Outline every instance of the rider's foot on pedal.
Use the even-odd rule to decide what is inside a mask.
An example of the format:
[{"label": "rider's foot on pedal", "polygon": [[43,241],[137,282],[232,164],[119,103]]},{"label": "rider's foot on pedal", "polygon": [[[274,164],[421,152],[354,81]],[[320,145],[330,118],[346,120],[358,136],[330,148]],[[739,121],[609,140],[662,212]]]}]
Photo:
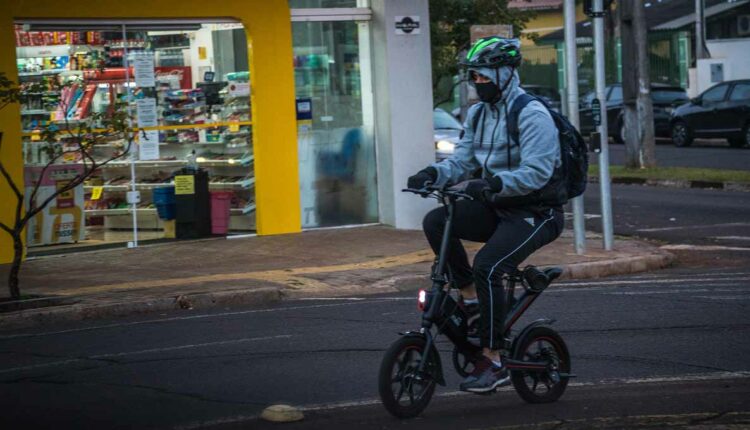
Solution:
[{"label": "rider's foot on pedal", "polygon": [[[494,364],[489,360],[486,359],[477,364],[475,371],[460,385],[460,390],[478,393],[487,393],[493,391],[498,388],[510,384],[510,374],[505,366],[499,367]],[[480,371],[480,363],[485,363]]]}]

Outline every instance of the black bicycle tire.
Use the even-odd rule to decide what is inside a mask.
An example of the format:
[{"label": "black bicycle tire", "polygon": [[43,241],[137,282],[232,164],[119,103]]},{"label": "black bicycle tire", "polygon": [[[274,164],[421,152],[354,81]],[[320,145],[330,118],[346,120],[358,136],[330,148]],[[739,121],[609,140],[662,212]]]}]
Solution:
[{"label": "black bicycle tire", "polygon": [[[549,327],[542,326],[531,329],[520,341],[519,346],[514,353],[514,360],[523,360],[525,352],[529,346],[540,338],[544,338],[554,345],[556,353],[560,361],[560,366],[559,371],[566,374],[570,374],[571,364],[570,355],[566,345],[562,338],[556,331]],[[557,383],[553,387],[548,393],[543,396],[535,394],[528,386],[525,379],[525,372],[520,370],[512,370],[511,375],[512,383],[518,395],[525,401],[532,404],[549,403],[556,401],[562,396],[567,386],[569,379],[564,377]]]},{"label": "black bicycle tire", "polygon": [[[420,399],[408,407],[401,406],[398,401],[394,397],[391,378],[394,365],[400,354],[408,347],[415,347],[422,353],[425,347],[425,339],[418,337],[401,337],[392,344],[385,353],[381,364],[378,379],[379,394],[382,402],[387,411],[396,417],[401,418],[412,418],[418,416],[428,405],[434,393],[436,386],[436,382],[434,378]],[[432,364],[437,365],[435,360]]]}]

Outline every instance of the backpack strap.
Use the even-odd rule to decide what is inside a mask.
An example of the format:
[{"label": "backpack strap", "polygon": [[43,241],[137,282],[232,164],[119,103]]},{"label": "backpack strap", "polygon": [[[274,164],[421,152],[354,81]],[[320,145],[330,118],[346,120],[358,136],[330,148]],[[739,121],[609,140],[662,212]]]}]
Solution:
[{"label": "backpack strap", "polygon": [[511,137],[516,143],[518,145],[520,145],[519,137],[520,131],[518,126],[519,118],[521,111],[532,101],[539,100],[535,97],[527,93],[525,93],[518,96],[514,101],[508,114],[507,123],[508,130]]},{"label": "backpack strap", "polygon": [[474,134],[476,134],[479,121],[483,112],[484,108],[484,103],[482,103],[476,112],[472,119],[472,125]]}]

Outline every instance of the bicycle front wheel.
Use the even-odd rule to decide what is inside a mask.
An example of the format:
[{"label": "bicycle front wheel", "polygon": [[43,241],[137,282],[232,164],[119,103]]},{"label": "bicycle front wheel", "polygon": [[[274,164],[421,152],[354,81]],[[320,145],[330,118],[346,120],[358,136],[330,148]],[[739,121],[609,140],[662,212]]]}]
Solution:
[{"label": "bicycle front wheel", "polygon": [[419,337],[402,337],[392,344],[385,354],[382,361],[379,374],[379,393],[384,406],[391,414],[399,418],[411,418],[420,414],[428,405],[434,392],[436,383],[437,361],[433,353],[429,354],[422,372],[417,371],[424,355],[426,340]]}]

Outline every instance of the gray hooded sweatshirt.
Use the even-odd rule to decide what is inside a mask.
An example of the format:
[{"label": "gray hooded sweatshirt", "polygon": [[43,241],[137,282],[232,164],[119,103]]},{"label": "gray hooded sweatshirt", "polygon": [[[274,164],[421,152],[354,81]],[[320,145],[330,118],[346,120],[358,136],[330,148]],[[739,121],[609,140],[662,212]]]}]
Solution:
[{"label": "gray hooded sweatshirt", "polygon": [[[508,131],[506,118],[515,99],[526,92],[520,87],[519,75],[514,71],[510,82],[503,92],[501,100],[494,104],[486,103],[478,103],[469,108],[464,126],[464,135],[456,146],[452,157],[431,165],[439,172],[436,185],[457,184],[472,177],[479,168],[484,169],[485,178],[492,174],[502,180],[503,188],[497,195],[501,197],[511,197],[524,196],[544,187],[553,175],[554,169],[560,165],[560,148],[557,129],[551,116],[544,105],[537,101],[532,101],[520,112],[518,120],[519,142],[513,142]],[[500,79],[498,83],[496,69],[482,68],[469,69],[490,78],[502,89],[507,80],[511,78],[511,68],[503,67],[497,70]],[[477,122],[477,130],[473,129],[474,116],[478,114],[482,115]],[[481,105],[485,106],[479,114]]]}]

